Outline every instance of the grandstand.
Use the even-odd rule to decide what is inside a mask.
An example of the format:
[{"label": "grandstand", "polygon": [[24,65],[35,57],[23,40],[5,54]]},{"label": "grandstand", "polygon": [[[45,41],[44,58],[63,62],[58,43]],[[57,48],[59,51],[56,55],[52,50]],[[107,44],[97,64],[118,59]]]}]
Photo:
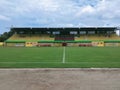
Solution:
[{"label": "grandstand", "polygon": [[120,37],[115,34],[111,34],[110,36],[106,36],[104,35],[100,36],[96,35],[86,35],[78,37],[75,37],[76,42],[77,41],[82,40],[94,40],[92,41],[97,40],[120,40]]},{"label": "grandstand", "polygon": [[16,28],[11,28],[12,31],[14,31],[14,33],[9,39],[5,41],[5,46],[24,46],[28,47],[39,46],[103,46],[120,46],[120,36],[116,34],[116,27],[92,27],[70,28],[52,28],[20,28],[14,27]]},{"label": "grandstand", "polygon": [[48,36],[50,35],[41,35],[35,34],[31,35],[25,34],[19,35],[21,34],[15,34],[8,39],[9,40],[11,40],[9,41],[14,40],[23,41],[27,41],[32,42],[42,40],[51,40],[51,41],[55,39]]}]

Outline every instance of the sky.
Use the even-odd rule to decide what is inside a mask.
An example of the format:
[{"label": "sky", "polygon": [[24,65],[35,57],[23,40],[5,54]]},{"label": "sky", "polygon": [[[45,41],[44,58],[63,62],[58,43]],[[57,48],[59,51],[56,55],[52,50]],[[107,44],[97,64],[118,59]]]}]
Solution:
[{"label": "sky", "polygon": [[116,27],[120,26],[120,8],[119,3],[120,5],[120,0],[0,0],[0,34],[1,34],[10,30],[10,27],[103,27],[105,26]]}]

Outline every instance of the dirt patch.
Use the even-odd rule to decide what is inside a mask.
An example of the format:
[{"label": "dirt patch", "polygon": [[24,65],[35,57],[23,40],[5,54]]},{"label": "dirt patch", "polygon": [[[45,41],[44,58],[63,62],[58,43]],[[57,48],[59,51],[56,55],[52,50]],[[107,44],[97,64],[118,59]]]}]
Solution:
[{"label": "dirt patch", "polygon": [[0,90],[120,90],[120,69],[77,69],[79,68],[71,69],[73,68],[65,69],[55,69],[51,68],[49,69],[45,68],[47,69],[0,69]]}]

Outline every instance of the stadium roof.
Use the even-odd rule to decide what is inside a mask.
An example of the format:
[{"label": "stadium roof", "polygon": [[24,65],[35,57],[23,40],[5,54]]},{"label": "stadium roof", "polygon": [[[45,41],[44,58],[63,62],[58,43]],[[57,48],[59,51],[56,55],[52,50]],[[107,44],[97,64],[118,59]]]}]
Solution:
[{"label": "stadium roof", "polygon": [[97,31],[95,30],[99,31],[103,30],[104,31],[112,31],[116,29],[116,27],[15,27],[11,28],[11,30],[16,31],[34,31],[32,30],[37,31],[64,31],[62,30],[69,31]]}]

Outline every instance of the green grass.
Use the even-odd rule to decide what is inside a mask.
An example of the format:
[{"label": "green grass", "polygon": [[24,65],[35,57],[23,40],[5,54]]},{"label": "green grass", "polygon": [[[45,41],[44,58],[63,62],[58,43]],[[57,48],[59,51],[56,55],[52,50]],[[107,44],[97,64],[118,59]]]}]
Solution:
[{"label": "green grass", "polygon": [[20,48],[14,47],[0,47],[0,68],[92,68],[120,68],[120,47],[65,47],[65,63],[63,63],[63,54],[64,48],[62,47],[38,47],[40,48],[35,47],[31,48],[19,47]]}]

